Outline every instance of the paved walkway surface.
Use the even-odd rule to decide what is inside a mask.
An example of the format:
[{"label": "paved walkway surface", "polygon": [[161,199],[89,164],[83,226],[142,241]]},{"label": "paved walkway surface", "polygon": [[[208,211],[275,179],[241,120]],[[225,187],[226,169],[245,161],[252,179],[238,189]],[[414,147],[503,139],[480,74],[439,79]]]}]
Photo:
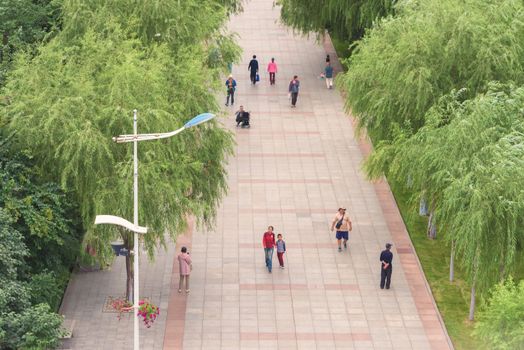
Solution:
[{"label": "paved walkway surface", "polygon": [[[337,90],[327,90],[319,75],[323,69],[326,50],[336,59],[330,44],[320,45],[312,38],[298,37],[278,23],[280,9],[270,0],[251,0],[246,3],[244,12],[231,20],[230,29],[240,34],[239,42],[244,51],[242,63],[233,68],[233,74],[238,83],[235,106],[226,109],[230,116],[226,123],[235,135],[237,143],[236,155],[229,164],[229,193],[221,205],[215,229],[211,232],[196,231],[180,239],[190,247],[194,263],[190,296],[176,294],[177,275],[174,275],[164,345],[164,349],[451,349],[451,347],[395,203],[386,183],[373,184],[366,181],[361,171],[363,156],[369,149],[369,144],[355,139],[351,121],[343,111],[343,100]],[[261,237],[268,225],[274,225],[276,233],[283,233],[287,246],[286,269],[279,269],[275,253],[273,274],[269,274],[265,268]],[[354,226],[348,251],[337,252],[334,234],[328,228],[339,205],[347,207]],[[379,290],[379,254],[386,242],[393,242],[394,264],[392,290]],[[233,113],[241,103],[252,115],[252,129],[235,129]],[[297,109],[291,109],[287,94],[287,84],[295,73],[302,80]],[[261,83],[250,86],[247,64],[254,53],[261,64]],[[264,69],[271,57],[275,57],[279,68],[276,86],[270,86]]]},{"label": "paved walkway surface", "polygon": [[[114,313],[103,312],[105,303],[109,296],[117,297],[125,295],[125,288],[126,274],[124,257],[117,257],[109,270],[90,272],[80,272],[73,274],[68,286],[60,311],[67,319],[75,321],[73,337],[64,341],[61,347],[62,349],[119,350],[128,350],[133,348],[133,323],[134,319],[131,313],[123,314],[120,320],[117,319],[118,314]],[[141,255],[140,272],[140,293],[142,297],[147,297],[160,307],[161,313],[153,326],[148,329],[141,323],[140,328],[140,336],[142,349],[163,349],[164,334],[166,321],[168,301],[170,296],[170,286],[175,249],[172,241],[168,246],[168,250],[159,249],[154,262],[148,261],[144,254]]]}]

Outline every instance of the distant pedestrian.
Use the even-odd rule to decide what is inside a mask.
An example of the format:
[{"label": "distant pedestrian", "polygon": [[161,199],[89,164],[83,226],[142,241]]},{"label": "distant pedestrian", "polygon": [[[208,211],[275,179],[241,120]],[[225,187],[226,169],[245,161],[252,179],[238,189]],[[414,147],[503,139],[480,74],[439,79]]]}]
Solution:
[{"label": "distant pedestrian", "polygon": [[265,263],[267,268],[270,274],[272,271],[272,260],[275,244],[275,236],[273,232],[273,226],[269,226],[267,231],[264,233],[262,242],[263,242],[264,251],[265,255]]},{"label": "distant pedestrian", "polygon": [[294,108],[296,107],[296,104],[298,96],[300,86],[300,82],[297,75],[295,75],[291,81],[290,81],[288,90],[291,98],[291,107]]},{"label": "distant pedestrian", "polygon": [[231,105],[235,104],[234,103],[234,95],[236,90],[236,86],[237,84],[232,75],[229,75],[229,76],[225,83],[227,91],[227,96],[225,105],[227,106],[229,105],[229,101],[231,98]]},{"label": "distant pedestrian", "polygon": [[192,268],[192,262],[186,247],[181,247],[181,253],[179,253],[178,257],[180,277],[179,286],[178,292],[181,293],[184,280],[185,280],[186,293],[190,293],[189,284],[189,278]]},{"label": "distant pedestrian", "polygon": [[381,275],[380,288],[382,289],[387,288],[385,289],[390,289],[392,270],[392,266],[393,254],[391,251],[392,243],[388,243],[385,245],[386,249],[382,251],[380,255],[381,267]]},{"label": "distant pedestrian", "polygon": [[326,85],[328,89],[332,89],[333,85],[333,68],[329,62],[328,62],[325,67],[325,69],[324,73],[325,77]]},{"label": "distant pedestrian", "polygon": [[250,71],[250,79],[253,85],[255,85],[257,80],[257,76],[259,69],[259,65],[255,55],[253,55],[253,57],[248,66],[248,70]]},{"label": "distant pedestrian", "polygon": [[282,234],[278,234],[277,237],[276,245],[277,251],[277,255],[281,269],[284,269],[284,254],[286,251],[286,246],[285,242],[282,238]]},{"label": "distant pedestrian", "polygon": [[328,54],[327,53],[325,61],[326,63],[330,63],[330,55]]},{"label": "distant pedestrian", "polygon": [[268,65],[267,70],[269,73],[270,86],[275,84],[275,76],[277,72],[277,65],[274,58],[271,58],[271,62]]},{"label": "distant pedestrian", "polygon": [[349,218],[349,215],[346,215],[346,208],[341,207],[336,214],[331,226],[331,232],[336,228],[336,238],[338,242],[338,251],[340,252],[342,251],[341,246],[342,239],[344,244],[344,249],[347,249],[347,244],[349,237],[349,233],[352,229],[352,224]]}]

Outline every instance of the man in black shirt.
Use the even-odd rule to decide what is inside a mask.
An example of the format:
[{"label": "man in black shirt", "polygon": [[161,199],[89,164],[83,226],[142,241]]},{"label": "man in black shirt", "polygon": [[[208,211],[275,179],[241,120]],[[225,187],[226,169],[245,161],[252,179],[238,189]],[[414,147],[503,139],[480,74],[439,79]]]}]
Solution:
[{"label": "man in black shirt", "polygon": [[256,83],[256,77],[259,69],[259,65],[255,55],[253,55],[253,57],[248,66],[248,70],[250,71],[250,78],[253,85],[257,84]]},{"label": "man in black shirt", "polygon": [[241,126],[243,128],[249,128],[250,126],[250,122],[249,124],[250,118],[250,113],[244,110],[243,106],[240,106],[239,112],[238,110],[236,113],[236,117],[237,127]]},{"label": "man in black shirt", "polygon": [[391,249],[392,244],[388,243],[385,245],[386,249],[382,251],[380,256],[381,266],[381,277],[380,288],[384,290],[384,285],[388,290],[390,287],[392,271],[392,265],[393,255]]}]

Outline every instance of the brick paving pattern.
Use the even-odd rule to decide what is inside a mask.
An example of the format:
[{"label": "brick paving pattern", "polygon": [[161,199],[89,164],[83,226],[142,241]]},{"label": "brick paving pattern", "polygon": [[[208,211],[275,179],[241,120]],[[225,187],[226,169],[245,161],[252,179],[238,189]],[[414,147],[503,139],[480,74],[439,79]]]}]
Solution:
[{"label": "brick paving pattern", "polygon": [[[278,23],[279,9],[271,0],[251,0],[245,4],[245,11],[231,20],[230,29],[237,32],[243,52],[242,63],[233,67],[233,74],[238,83],[234,107],[226,107],[227,119],[223,122],[236,136],[237,150],[229,165],[229,193],[221,204],[215,228],[210,232],[196,230],[191,237],[183,237],[185,244],[191,243],[194,267],[191,279],[191,295],[176,294],[177,276],[173,277],[172,294],[163,349],[452,349],[387,183],[383,182],[373,184],[366,181],[361,171],[362,156],[370,150],[368,142],[355,139],[353,126],[343,110],[343,100],[337,90],[328,90],[319,76],[323,69],[326,51],[330,53],[336,72],[341,69],[329,41],[321,45],[312,38],[297,36]],[[268,225],[274,225],[276,233],[283,233],[288,250],[285,258],[286,268],[282,271],[274,254],[272,275],[265,268],[261,237]],[[353,223],[349,251],[337,252],[334,235],[328,228],[339,205],[347,207]],[[395,255],[392,290],[379,290],[380,271],[379,254],[386,242],[392,242]],[[291,108],[287,95],[287,84],[295,73],[302,82],[296,110]],[[251,129],[235,129],[234,114],[240,104],[251,113]],[[261,81],[255,86],[250,85],[247,65],[253,54],[259,59]],[[279,69],[274,86],[270,86],[265,68],[271,57],[275,57]]]}]

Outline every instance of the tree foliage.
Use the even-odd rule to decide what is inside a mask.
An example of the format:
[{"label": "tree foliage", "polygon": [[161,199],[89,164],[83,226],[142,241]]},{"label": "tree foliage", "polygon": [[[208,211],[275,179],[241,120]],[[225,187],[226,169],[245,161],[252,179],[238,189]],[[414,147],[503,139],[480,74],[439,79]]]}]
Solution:
[{"label": "tree foliage", "polygon": [[359,39],[363,36],[366,29],[371,27],[374,21],[393,12],[393,8],[395,1],[387,0],[323,0],[319,1],[299,0],[279,0],[278,3],[282,5],[281,14],[281,18],[284,23],[292,27],[305,33],[314,32],[323,34],[325,30],[329,30],[330,33],[338,38],[351,42]]},{"label": "tree foliage", "polygon": [[[9,123],[9,130],[17,133],[20,147],[29,149],[44,174],[75,194],[79,203],[82,221],[87,230],[86,243],[96,250],[99,259],[107,261],[113,256],[108,243],[120,235],[128,248],[133,245],[132,234],[107,226],[93,227],[95,214],[111,214],[131,219],[133,215],[132,174],[132,144],[116,144],[111,141],[113,136],[132,133],[132,109],[139,109],[139,133],[165,132],[177,129],[192,117],[203,112],[220,110],[215,102],[214,89],[220,87],[219,72],[238,57],[238,49],[231,36],[221,30],[230,8],[215,0],[193,1],[163,1],[95,0],[85,1],[65,0],[63,4],[62,30],[33,57],[26,54],[19,55],[4,91],[9,100],[3,110]],[[188,215],[195,215],[200,223],[210,224],[219,200],[227,188],[225,162],[233,146],[232,136],[214,121],[167,140],[139,143],[139,223],[150,228],[145,238],[145,247],[151,257],[158,243],[163,244],[166,231],[173,237],[186,228]]]},{"label": "tree foliage", "polygon": [[347,107],[357,119],[360,127],[365,127],[375,141],[394,138],[396,129],[415,131],[424,125],[426,112],[443,96],[454,90],[466,89],[467,98],[486,90],[488,81],[524,81],[524,5],[522,1],[510,0],[495,2],[487,0],[469,0],[458,2],[451,0],[436,1],[422,0],[402,3],[397,7],[397,15],[378,22],[358,45],[356,51],[347,62],[349,70],[339,81],[340,85],[347,93]]},{"label": "tree foliage", "polygon": [[59,14],[59,1],[47,0],[31,1],[33,0],[4,0],[0,2],[0,35],[2,36],[0,48],[0,86],[2,86],[6,75],[9,69],[11,61],[15,53],[19,50],[29,50],[33,44],[39,44],[50,33],[56,24]]},{"label": "tree foliage", "polygon": [[505,283],[496,284],[485,307],[481,313],[475,327],[475,334],[488,343],[491,349],[498,350],[503,350],[524,349],[524,280],[517,284],[512,279],[508,279]]}]

